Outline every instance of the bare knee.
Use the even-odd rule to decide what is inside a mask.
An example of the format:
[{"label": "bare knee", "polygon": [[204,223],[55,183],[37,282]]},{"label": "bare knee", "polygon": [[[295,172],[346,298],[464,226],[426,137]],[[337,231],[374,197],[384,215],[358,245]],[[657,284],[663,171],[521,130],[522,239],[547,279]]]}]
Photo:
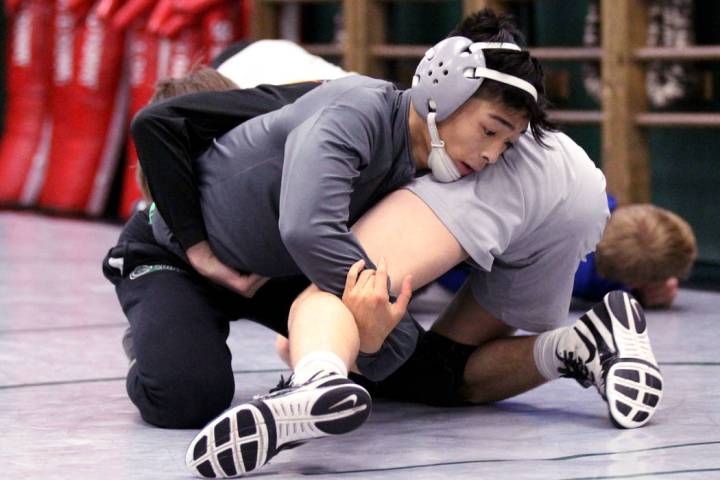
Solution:
[{"label": "bare knee", "polygon": [[346,310],[340,299],[334,295],[326,292],[321,291],[315,288],[313,291],[306,290],[294,301],[289,312],[288,325],[288,331],[292,331],[294,325],[315,317],[325,315],[336,315]]},{"label": "bare knee", "polygon": [[462,386],[458,390],[457,394],[459,399],[464,402],[476,405],[486,405],[497,401],[501,399],[492,398],[488,393],[487,389],[480,384],[464,382]]}]

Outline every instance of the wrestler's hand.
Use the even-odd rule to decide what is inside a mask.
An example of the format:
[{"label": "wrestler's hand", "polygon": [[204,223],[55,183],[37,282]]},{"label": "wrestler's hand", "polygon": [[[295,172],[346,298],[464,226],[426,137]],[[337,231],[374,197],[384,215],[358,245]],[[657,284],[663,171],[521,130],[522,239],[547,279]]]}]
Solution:
[{"label": "wrestler's hand", "polygon": [[364,266],[364,261],[360,260],[353,265],[347,274],[345,289],[342,297],[342,301],[354,316],[358,329],[360,340],[360,351],[367,353],[374,353],[380,349],[385,339],[403,317],[405,313],[412,294],[411,279],[409,275],[403,279],[401,291],[395,303],[391,303],[389,298],[386,265],[384,259],[377,264],[377,270],[362,270]]},{"label": "wrestler's hand", "polygon": [[196,271],[214,282],[240,294],[245,297],[252,298],[260,287],[266,283],[268,278],[253,273],[249,274],[242,274],[222,263],[215,255],[212,251],[207,241],[203,241],[187,249],[186,254],[191,264]]},{"label": "wrestler's hand", "polygon": [[669,308],[677,295],[679,282],[676,277],[672,277],[667,280],[643,285],[634,289],[633,292],[637,297],[642,306],[648,308]]}]

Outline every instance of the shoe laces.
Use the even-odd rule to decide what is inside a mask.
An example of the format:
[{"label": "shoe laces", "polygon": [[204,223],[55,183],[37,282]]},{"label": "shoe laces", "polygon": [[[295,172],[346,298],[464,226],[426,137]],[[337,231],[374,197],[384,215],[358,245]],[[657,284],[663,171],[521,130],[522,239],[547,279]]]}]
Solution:
[{"label": "shoe laces", "polygon": [[256,400],[274,398],[285,395],[314,381],[329,374],[326,372],[320,371],[315,374],[304,383],[300,385],[294,384],[294,373],[287,377],[287,379],[282,375],[277,385],[269,390],[268,393],[256,395],[252,398]]},{"label": "shoe laces", "polygon": [[585,388],[592,386],[595,382],[595,374],[589,370],[587,365],[583,359],[578,356],[574,351],[564,351],[560,354],[556,352],[556,356],[563,363],[563,367],[558,368],[558,372],[565,378],[574,378],[579,384]]},{"label": "shoe laces", "polygon": [[291,376],[290,374],[286,380],[282,374],[280,380],[276,386],[270,389],[268,393],[272,393],[289,388],[292,386],[293,377],[292,373]]},{"label": "shoe laces", "polygon": [[269,390],[268,393],[254,395],[252,400],[261,400],[268,399],[276,397],[281,396],[298,387],[292,384],[293,378],[292,374],[286,378],[281,374],[280,380],[277,385]]}]

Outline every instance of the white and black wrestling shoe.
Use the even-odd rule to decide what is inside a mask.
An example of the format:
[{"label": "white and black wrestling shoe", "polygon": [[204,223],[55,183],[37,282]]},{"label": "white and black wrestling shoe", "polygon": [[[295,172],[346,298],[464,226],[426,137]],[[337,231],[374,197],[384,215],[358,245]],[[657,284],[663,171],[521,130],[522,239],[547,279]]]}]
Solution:
[{"label": "white and black wrestling shoe", "polygon": [[605,295],[603,301],[581,316],[572,328],[584,347],[566,345],[567,349],[555,353],[566,367],[560,369],[561,376],[575,378],[585,389],[594,384],[608,404],[610,419],[617,428],[636,428],[645,425],[656,411],[662,398],[663,380],[649,340],[643,309],[634,297],[624,291],[614,291]]},{"label": "white and black wrestling shoe", "polygon": [[365,389],[348,379],[337,374],[321,372],[302,385],[295,386],[281,379],[280,384],[268,394],[255,397],[253,401],[229,409],[206,425],[190,444],[186,454],[186,464],[196,475],[206,478],[227,478],[240,477],[261,467],[282,450],[296,447],[310,439],[347,433],[356,429],[365,422],[370,413],[372,404],[371,397]]}]

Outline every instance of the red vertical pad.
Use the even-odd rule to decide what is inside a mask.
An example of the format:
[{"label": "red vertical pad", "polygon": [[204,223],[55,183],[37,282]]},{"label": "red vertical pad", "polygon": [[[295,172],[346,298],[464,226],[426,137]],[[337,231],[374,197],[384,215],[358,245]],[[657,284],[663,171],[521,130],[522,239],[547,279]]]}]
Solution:
[{"label": "red vertical pad", "polygon": [[48,0],[30,0],[23,3],[9,20],[9,30],[7,76],[7,90],[8,96],[6,112],[5,127],[0,145],[0,203],[20,203],[27,179],[34,163],[38,163],[41,169],[46,161],[48,141],[49,143],[48,104],[49,82],[52,58],[52,3]]},{"label": "red vertical pad", "polygon": [[[206,52],[202,30],[196,26],[186,29],[173,39],[159,38],[148,33],[139,25],[134,25],[131,31],[128,50],[130,69],[131,92],[130,119],[143,107],[148,103],[154,92],[155,83],[161,79],[171,77],[177,78],[186,75],[192,67],[202,61],[206,57]],[[135,179],[135,170],[137,163],[137,156],[131,136],[128,140],[128,152],[124,169],[123,188],[120,207],[120,215],[124,218],[128,218],[142,199],[141,193]]]},{"label": "red vertical pad", "polygon": [[158,78],[160,79],[169,77],[174,78],[179,78],[187,75],[192,68],[202,63],[206,57],[206,52],[203,33],[201,27],[197,24],[191,26],[172,39],[166,38],[161,38],[159,46],[159,65]]},{"label": "red vertical pad", "polygon": [[239,38],[239,33],[240,29],[238,25],[239,17],[239,6],[232,2],[225,2],[210,9],[204,16],[202,22],[202,26],[204,37],[204,41],[207,54],[206,63],[210,64],[222,51]]},{"label": "red vertical pad", "polygon": [[249,38],[250,34],[251,3],[250,1],[246,0],[239,0],[239,5],[240,9],[239,20],[237,24],[238,32],[238,38]]},{"label": "red vertical pad", "polygon": [[[133,24],[128,33],[129,37],[127,55],[130,78],[130,97],[129,120],[148,103],[154,92],[154,86],[158,78],[158,58],[159,38],[144,29],[144,21],[140,21]],[[123,188],[120,206],[120,215],[127,219],[132,214],[138,203],[142,199],[142,195],[135,179],[135,170],[137,163],[137,156],[132,138],[128,135],[126,163],[123,172]]]},{"label": "red vertical pad", "polygon": [[[69,81],[67,70],[56,64],[55,81],[53,92],[53,131],[47,175],[39,199],[40,206],[60,211],[96,215],[101,213],[105,204],[125,134],[127,107],[127,83],[123,72],[124,33],[110,27],[98,19],[92,11],[82,22],[77,22],[73,31],[72,59],[73,63]],[[66,58],[68,41],[56,45],[56,58]]]}]

